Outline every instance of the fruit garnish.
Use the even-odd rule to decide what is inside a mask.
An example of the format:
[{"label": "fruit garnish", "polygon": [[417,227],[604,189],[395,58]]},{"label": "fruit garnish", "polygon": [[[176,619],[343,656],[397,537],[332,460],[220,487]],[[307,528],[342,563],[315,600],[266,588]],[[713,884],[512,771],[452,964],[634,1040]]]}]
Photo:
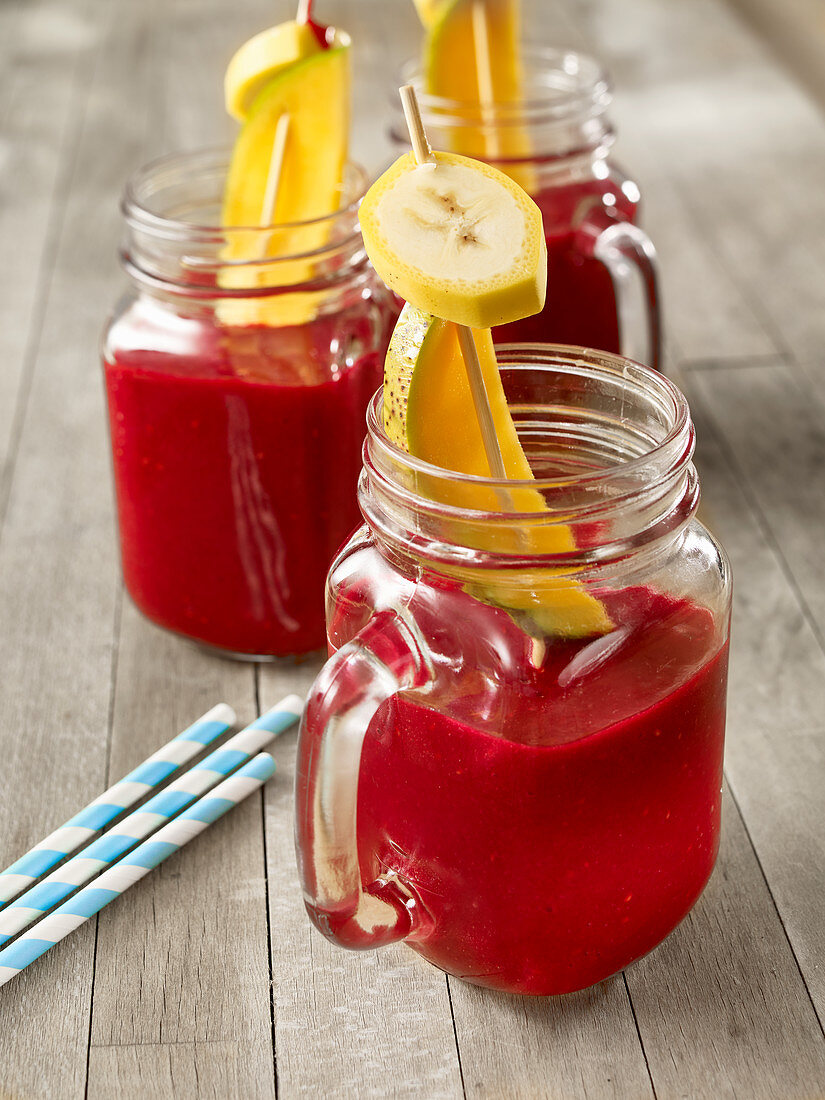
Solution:
[{"label": "fruit garnish", "polygon": [[[504,163],[499,166],[529,190],[533,182],[532,168],[523,162],[529,160],[531,152],[528,130],[506,111],[508,107],[519,103],[523,100],[524,78],[520,52],[520,0],[416,0],[416,6],[426,30],[423,59],[424,89],[428,95],[479,108],[479,125],[467,123],[452,129],[451,151]],[[498,118],[503,107],[505,115]]]},{"label": "fruit garnish", "polygon": [[326,47],[326,41],[319,36],[316,25],[307,21],[301,22],[296,19],[268,28],[246,41],[232,57],[226,70],[224,81],[225,102],[228,113],[242,123],[247,118],[253,102],[264,86],[280,72]]},{"label": "fruit garnish", "polygon": [[[457,326],[406,304],[394,331],[384,365],[384,427],[389,438],[403,451],[444,469],[488,478],[491,474],[458,337]],[[461,580],[473,594],[510,612],[524,631],[538,638],[548,634],[578,638],[605,633],[613,627],[603,605],[574,580],[556,575],[551,569],[507,570],[506,581],[491,582],[489,570],[445,567],[447,572]],[[418,487],[426,496],[455,506],[481,512],[509,511],[534,514],[549,511],[540,490],[519,484],[505,489],[418,475]],[[528,481],[534,477],[522,447],[505,396],[489,331],[479,330],[473,334],[494,425],[507,478]],[[569,553],[576,547],[571,528],[564,523],[533,524],[525,531],[511,528],[467,530],[468,541],[477,543],[477,548],[529,555]]]},{"label": "fruit garnish", "polygon": [[403,154],[367,192],[359,216],[369,259],[385,283],[417,308],[463,325],[484,329],[539,312],[542,307],[546,286],[546,249],[540,210],[533,201],[511,178],[493,167],[457,154],[437,152],[426,163],[418,163],[414,153]]},{"label": "fruit garnish", "polygon": [[[306,259],[258,261],[311,253],[325,245],[329,232],[328,220],[308,225],[295,225],[324,218],[339,207],[348,146],[350,89],[349,36],[338,30],[331,33],[329,48],[319,49],[278,69],[261,87],[247,113],[233,150],[224,193],[222,225],[235,228],[278,226],[269,234],[233,232],[221,256],[227,263],[217,279],[222,288],[293,286],[313,277],[313,263]],[[261,298],[224,298],[217,310],[223,323],[239,325],[256,324],[280,325],[305,323],[315,314],[318,293],[293,293]]]},{"label": "fruit garnish", "polygon": [[[403,309],[393,333],[384,364],[384,425],[387,436],[405,451],[444,469],[487,477],[493,476],[472,402],[472,396],[455,324],[423,311],[408,303]],[[506,402],[489,329],[478,329],[472,332],[506,476],[512,479],[531,479],[532,471],[522,449]],[[527,511],[537,508],[541,495],[528,489],[529,497],[518,510]],[[492,509],[496,507],[495,491],[473,486],[473,493],[488,493]],[[478,496],[474,496],[473,506],[478,507]]]},{"label": "fruit garnish", "polygon": [[[506,402],[488,321],[470,329],[463,321],[471,311],[473,291],[482,299],[485,319],[500,294],[506,308],[544,307],[544,285],[533,271],[532,303],[524,278],[532,248],[544,272],[543,224],[525,215],[524,233],[506,232],[507,218],[497,222],[494,201],[513,198],[520,208],[534,206],[518,185],[487,166],[466,158],[434,153],[429,146],[413,89],[409,85],[400,90],[414,154],[401,159],[369,190],[362,205],[361,217],[365,246],[376,269],[404,295],[398,272],[413,290],[393,334],[385,362],[384,391],[384,424],[388,437],[402,449],[448,471],[498,480],[492,485],[417,472],[418,488],[421,494],[483,515],[465,522],[464,545],[524,556],[562,554],[576,550],[572,530],[561,521],[509,525],[485,521],[483,513],[549,513],[543,495],[529,483],[535,481]],[[613,627],[604,607],[576,581],[552,568],[501,570],[448,566],[445,571],[460,579],[476,597],[504,608],[535,641],[536,660],[540,660],[546,633],[575,637],[604,633]],[[478,285],[477,271],[453,258],[454,243],[448,240],[440,267],[433,265],[434,249],[420,246],[414,234],[431,234],[432,208],[460,205],[470,210],[474,201],[482,203],[481,218],[495,229],[477,236],[478,248],[494,248],[504,278],[492,287]],[[426,183],[454,164],[462,166],[461,193],[443,201],[448,188]],[[407,218],[405,229],[394,235],[387,219],[390,213]],[[466,231],[467,216],[461,215],[457,232]],[[521,282],[512,274],[521,261]],[[397,186],[413,176],[411,186]],[[449,238],[453,225],[440,233]],[[498,190],[490,194],[491,179]]]},{"label": "fruit garnish", "polygon": [[468,103],[492,104],[517,102],[521,98],[522,78],[519,49],[520,41],[520,0],[442,0],[426,7],[425,26],[427,30],[424,54],[425,90],[428,94]]},{"label": "fruit garnish", "polygon": [[440,8],[451,2],[451,0],[413,0],[417,12],[421,21],[425,28],[431,26],[435,19]]}]

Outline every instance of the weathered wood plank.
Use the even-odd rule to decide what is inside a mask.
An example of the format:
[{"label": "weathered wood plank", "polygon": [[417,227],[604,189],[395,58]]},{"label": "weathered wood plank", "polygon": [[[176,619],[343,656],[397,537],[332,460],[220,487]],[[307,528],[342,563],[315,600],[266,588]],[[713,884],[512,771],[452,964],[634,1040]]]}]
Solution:
[{"label": "weathered wood plank", "polygon": [[825,22],[819,0],[787,0],[779,9],[768,0],[731,0],[735,7],[760,33],[797,79],[803,80],[809,91],[825,106]]},{"label": "weathered wood plank", "polygon": [[[101,474],[108,460],[99,380],[95,368],[102,307],[111,293],[110,241],[105,237],[116,221],[100,211],[108,192],[106,181],[86,174],[86,190],[57,195],[53,222],[54,254],[49,253],[51,283],[35,292],[36,265],[26,249],[33,240],[37,262],[43,246],[42,228],[16,227],[10,244],[32,298],[20,307],[27,318],[34,307],[45,314],[33,361],[31,383],[0,548],[0,597],[3,716],[0,743],[5,779],[0,812],[0,863],[6,864],[104,788],[117,584],[109,496]],[[4,989],[0,1004],[0,1052],[4,1091],[24,1096],[81,1096],[84,1090],[95,925],[90,925]],[[28,182],[34,202],[27,216],[49,218],[47,201],[58,161],[42,157],[49,135],[58,143],[68,132],[61,102],[72,97],[70,75],[79,59],[85,68],[106,29],[106,4],[76,4],[56,19],[52,32],[42,26],[47,10],[39,5],[27,11],[20,29],[39,78],[48,85],[49,49],[53,51],[56,84],[49,95],[30,89],[38,108],[33,159],[18,162],[34,173]],[[37,163],[53,179],[46,191],[34,170]],[[56,126],[44,117],[49,110],[63,116]],[[2,330],[6,335],[19,321],[13,313]],[[42,30],[44,47],[42,56],[35,45]],[[3,296],[4,307],[20,300]],[[24,192],[25,178],[14,182]]]},{"label": "weathered wood plank", "polygon": [[269,1042],[252,1051],[234,1042],[216,1042],[205,1044],[195,1042],[160,1045],[144,1043],[132,1046],[103,1047],[95,1049],[95,1072],[90,1078],[88,1097],[92,1100],[106,1100],[113,1095],[126,1098],[174,1097],[178,1100],[244,1100],[250,1096],[265,1097],[272,1095],[271,1083],[264,1081],[250,1088],[247,1060],[262,1062],[271,1057]]},{"label": "weathered wood plank", "polygon": [[[825,195],[820,184],[825,166],[825,133],[821,114],[785,71],[773,62],[769,51],[725,5],[709,0],[687,6],[636,0],[629,6],[596,5],[590,20],[590,38],[616,74],[621,132],[639,156],[644,145],[663,163],[691,214],[697,233],[716,258],[709,274],[721,264],[734,289],[725,294],[738,293],[778,352],[790,349],[817,362],[822,340]],[[727,337],[713,358],[727,355]],[[726,309],[724,298],[715,310]]]},{"label": "weathered wood plank", "polygon": [[101,39],[103,5],[93,0],[76,0],[71,5],[55,0],[35,0],[27,5],[7,4],[0,7],[0,85],[1,91],[0,124],[0,235],[6,260],[0,267],[0,297],[7,322],[0,327],[0,512],[0,521],[7,495],[18,430],[39,335],[39,327],[50,280],[57,234],[63,217],[68,172],[72,157],[72,141],[85,103],[89,69]]},{"label": "weathered wood plank", "polygon": [[[636,0],[618,10],[606,5],[581,6],[564,3],[528,6],[530,25],[547,44],[572,45],[592,53],[604,62],[615,78],[615,100],[611,113],[617,124],[617,141],[611,157],[639,183],[642,193],[642,224],[658,248],[666,338],[671,351],[683,359],[776,355],[777,346],[751,303],[727,271],[710,235],[680,187],[681,157],[690,156],[673,141],[664,153],[658,130],[668,126],[678,134],[684,112],[680,99],[701,92],[702,82],[717,69],[727,70],[732,63],[751,63],[759,48],[746,39],[714,3],[682,7]],[[663,118],[658,104],[663,84],[679,83],[679,96],[670,113]],[[704,119],[709,127],[728,132],[724,116]],[[651,114],[658,125],[650,125]]]},{"label": "weathered wood plank", "polygon": [[[260,798],[254,796],[132,891],[130,898],[101,914],[98,941],[90,1075],[98,1073],[97,1046],[218,1042],[232,1040],[251,1051],[271,1046]],[[129,603],[124,607],[113,720],[111,764],[112,774],[123,774],[218,699],[230,700],[244,725],[255,715],[253,669],[213,657],[147,624]],[[263,1063],[256,1066],[246,1057],[249,1088],[273,1079],[271,1049]],[[198,1053],[201,1064],[209,1060],[208,1048]]]},{"label": "weathered wood plank", "polygon": [[636,133],[636,145],[624,141],[629,165],[638,166],[637,178],[643,195],[642,221],[657,249],[661,279],[662,305],[667,344],[671,357],[683,362],[694,361],[753,358],[759,359],[777,354],[777,346],[755,309],[729,275],[709,240],[699,218],[685,201],[681,188],[671,177],[672,172],[658,164],[652,150],[640,156],[641,144]]},{"label": "weathered wood plank", "polygon": [[[295,735],[281,738],[274,750],[283,784],[266,790],[266,826],[275,1009],[275,1028],[279,1097],[283,1100],[300,1095],[336,1098],[421,1096],[433,1100],[454,1100],[463,1094],[445,976],[401,946],[368,953],[351,952],[332,946],[310,924],[303,905],[295,865],[291,787],[294,777]],[[285,662],[262,670],[261,705],[267,708],[290,690],[305,694],[319,665],[312,660],[296,664]]]},{"label": "weathered wood plank", "polygon": [[593,1098],[651,1097],[653,1093],[623,979],[618,976],[580,993],[554,998],[521,997],[496,994],[449,978],[466,1095],[470,1098],[533,1100],[579,1096]]},{"label": "weathered wood plank", "polygon": [[[816,552],[817,535],[824,529],[825,505],[821,490],[821,466],[825,453],[821,406],[786,366],[690,372],[686,385],[700,433],[700,458],[707,513],[732,557],[736,587],[733,626],[727,771],[796,956],[823,1024],[825,1020],[825,975],[820,962],[825,952],[825,901],[821,886],[825,873],[825,823],[822,812],[822,792],[825,787],[825,655],[822,648],[821,564]],[[751,508],[736,478],[744,484]]]},{"label": "weathered wood plank", "polygon": [[725,797],[720,861],[702,898],[679,928],[654,952],[625,972],[657,1098],[665,1100],[687,1097],[698,1100],[745,1096],[758,1100],[801,1100],[822,1094],[825,1084],[825,1049],[820,1028],[786,938],[781,935],[774,906],[735,805]]},{"label": "weathered wood plank", "polygon": [[154,59],[158,85],[155,93],[161,106],[157,138],[158,150],[162,153],[196,149],[223,143],[230,146],[238,131],[238,124],[227,114],[224,104],[223,74],[234,51],[249,37],[282,19],[294,17],[294,7],[285,0],[247,0],[242,4],[227,4],[221,0],[200,0],[196,3],[174,0],[163,15],[164,33],[158,38]]}]

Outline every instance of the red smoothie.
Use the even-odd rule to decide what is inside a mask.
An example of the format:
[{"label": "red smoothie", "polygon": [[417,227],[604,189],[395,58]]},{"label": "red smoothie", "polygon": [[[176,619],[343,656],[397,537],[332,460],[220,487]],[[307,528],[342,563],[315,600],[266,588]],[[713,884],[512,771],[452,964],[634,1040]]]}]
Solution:
[{"label": "red smoothie", "polygon": [[[432,648],[437,680],[427,690],[391,698],[376,714],[364,743],[359,784],[358,833],[365,884],[389,867],[412,885],[432,919],[407,942],[432,963],[471,982],[533,994],[555,994],[580,989],[604,979],[651,950],[680,922],[699,896],[714,866],[719,838],[727,651],[707,609],[640,587],[601,594],[618,629],[604,638],[549,642],[542,655],[507,614],[454,589],[418,584],[408,606]],[[330,640],[339,645],[365,613],[365,593],[342,591],[337,600]]]},{"label": "red smoothie", "polygon": [[548,342],[579,345],[615,352],[621,351],[616,301],[612,281],[607,269],[599,260],[586,254],[578,227],[586,215],[613,210],[619,219],[635,223],[638,211],[638,190],[635,184],[615,173],[605,180],[594,179],[547,188],[532,196],[542,212],[548,257],[548,278],[546,304],[541,313],[494,329],[496,343],[515,342]]},{"label": "red smoothie", "polygon": [[382,378],[382,355],[367,317],[331,316],[295,328],[226,328],[201,320],[179,317],[168,351],[148,350],[139,324],[110,336],[105,365],[124,577],[128,591],[140,610],[159,625],[222,650],[255,656],[306,652],[325,644],[323,587],[330,558],[360,519],[355,493],[360,467],[366,405]]}]

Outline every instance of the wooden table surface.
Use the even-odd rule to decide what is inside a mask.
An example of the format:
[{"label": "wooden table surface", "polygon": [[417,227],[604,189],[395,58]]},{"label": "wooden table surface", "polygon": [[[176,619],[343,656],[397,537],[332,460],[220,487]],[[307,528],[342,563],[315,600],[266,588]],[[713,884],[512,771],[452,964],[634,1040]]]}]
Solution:
[{"label": "wooden table surface", "polygon": [[[705,517],[733,557],[736,585],[722,850],[711,884],[690,917],[657,951],[621,975],[581,994],[551,1000],[500,996],[448,979],[402,946],[364,955],[337,950],[312,929],[303,911],[294,866],[291,811],[294,734],[277,744],[279,774],[267,787],[0,992],[0,1096],[5,1097],[443,1097],[825,1097],[825,556],[825,119],[723,0],[526,0],[528,20],[547,42],[587,48],[606,60],[617,82],[618,159],[638,177],[663,270],[669,370],[689,395],[697,424]],[[119,194],[127,173],[156,154],[220,142],[232,133],[221,104],[222,70],[241,39],[290,12],[275,0],[0,0],[0,767],[0,866],[4,866],[220,698],[247,720],[287,691],[305,691],[318,664],[311,660],[256,669],[210,657],[145,623],[123,596],[117,558],[97,338],[121,285],[116,258]],[[399,61],[415,52],[419,33],[410,0],[319,0],[320,17],[348,28],[356,39],[355,154],[375,170],[388,158],[385,99]]]}]

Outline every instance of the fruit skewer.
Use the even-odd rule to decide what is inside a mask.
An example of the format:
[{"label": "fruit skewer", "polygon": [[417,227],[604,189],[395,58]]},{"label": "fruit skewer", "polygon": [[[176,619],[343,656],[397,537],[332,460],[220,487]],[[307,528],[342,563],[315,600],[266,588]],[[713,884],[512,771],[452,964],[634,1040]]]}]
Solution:
[{"label": "fruit skewer", "polygon": [[[457,325],[458,338],[467,373],[476,414],[480,426],[485,453],[492,475],[500,480],[507,477],[499,442],[495,428],[493,416],[472,331],[467,325]],[[415,92],[411,85],[405,85],[399,90],[413,150],[417,164],[435,163],[431,147],[427,138]]]}]

